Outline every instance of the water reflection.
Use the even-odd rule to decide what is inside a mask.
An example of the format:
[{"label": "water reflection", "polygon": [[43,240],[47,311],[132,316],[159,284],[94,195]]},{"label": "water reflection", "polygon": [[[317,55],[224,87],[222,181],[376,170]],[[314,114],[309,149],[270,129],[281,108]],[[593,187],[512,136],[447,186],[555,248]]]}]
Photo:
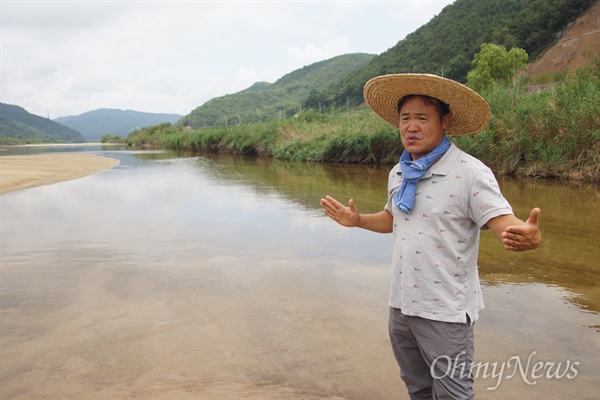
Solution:
[{"label": "water reflection", "polygon": [[[564,287],[574,293],[573,301],[584,308],[600,313],[600,288],[598,278],[600,271],[600,247],[597,242],[600,235],[600,192],[597,187],[551,182],[519,181],[503,177],[499,182],[503,192],[520,218],[526,219],[533,206],[542,208],[541,222],[544,236],[544,244],[534,252],[512,253],[504,251],[490,232],[485,232],[482,238],[480,254],[480,271],[487,284],[539,282]],[[221,161],[226,168],[219,172],[225,179],[236,179],[263,191],[275,191],[309,209],[318,209],[318,200],[326,194],[331,194],[340,200],[354,198],[361,212],[377,212],[385,205],[386,199],[387,176],[390,166],[382,166],[302,163],[265,159],[258,160],[238,157],[214,156],[212,160]]]},{"label": "water reflection", "polygon": [[[384,206],[388,167],[304,163],[239,157],[205,156],[108,148],[84,148],[121,160],[119,167],[88,177],[1,196],[2,266],[0,284],[2,398],[90,398],[198,398],[325,399],[406,398],[386,336],[388,277],[391,252],[391,237],[337,226],[322,215],[317,201],[327,193],[342,199],[353,197],[362,212],[378,211]],[[598,258],[598,192],[595,188],[502,180],[500,186],[523,219],[534,205],[541,207],[545,244],[533,253],[508,254],[490,234],[482,237],[480,261],[486,307],[477,326],[477,360],[502,362],[513,356],[558,361],[571,360],[581,363],[576,380],[540,380],[535,386],[515,378],[490,391],[495,381],[481,376],[475,383],[481,398],[597,398],[599,305]]]}]

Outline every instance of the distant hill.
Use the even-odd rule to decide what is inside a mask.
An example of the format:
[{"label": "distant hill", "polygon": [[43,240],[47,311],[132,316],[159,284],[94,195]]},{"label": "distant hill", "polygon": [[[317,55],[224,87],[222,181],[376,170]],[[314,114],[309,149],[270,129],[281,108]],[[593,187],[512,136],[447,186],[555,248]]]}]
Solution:
[{"label": "distant hill", "polygon": [[196,129],[206,126],[212,126],[253,122],[281,116],[289,117],[300,112],[306,98],[311,94],[338,81],[353,71],[362,68],[376,56],[358,53],[339,56],[298,69],[285,75],[274,83],[258,82],[247,89],[239,92],[212,99],[197,108],[179,121],[180,125]]},{"label": "distant hill", "polygon": [[0,144],[7,144],[53,143],[81,143],[85,141],[83,136],[78,131],[46,118],[41,117],[30,113],[21,107],[14,105],[0,103]]},{"label": "distant hill", "polygon": [[82,134],[86,142],[99,142],[102,137],[106,135],[126,137],[130,133],[141,128],[151,126],[158,125],[166,122],[175,123],[183,116],[175,114],[148,113],[130,110],[108,109],[97,109],[99,110],[90,111],[77,116],[69,116],[56,118],[54,121],[62,124],[77,130]]}]

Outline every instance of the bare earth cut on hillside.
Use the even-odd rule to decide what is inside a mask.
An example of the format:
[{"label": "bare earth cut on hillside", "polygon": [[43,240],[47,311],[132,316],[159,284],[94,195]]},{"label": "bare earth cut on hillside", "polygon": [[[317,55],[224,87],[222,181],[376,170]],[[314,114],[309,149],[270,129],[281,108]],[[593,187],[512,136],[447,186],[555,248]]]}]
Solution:
[{"label": "bare earth cut on hillside", "polygon": [[576,20],[559,40],[543,54],[540,58],[529,65],[529,70],[526,75],[531,78],[540,77],[547,74],[554,74],[560,72],[573,72],[578,68],[590,65],[592,57],[598,56],[600,49],[600,1],[596,1],[591,8]]}]

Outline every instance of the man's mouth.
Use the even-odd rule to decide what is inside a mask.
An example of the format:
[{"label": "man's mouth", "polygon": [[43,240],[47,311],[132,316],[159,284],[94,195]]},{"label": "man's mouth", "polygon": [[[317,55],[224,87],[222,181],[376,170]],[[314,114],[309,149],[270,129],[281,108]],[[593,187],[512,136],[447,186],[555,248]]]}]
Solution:
[{"label": "man's mouth", "polygon": [[412,144],[413,144],[419,140],[420,139],[416,136],[407,136],[405,139],[406,142]]}]

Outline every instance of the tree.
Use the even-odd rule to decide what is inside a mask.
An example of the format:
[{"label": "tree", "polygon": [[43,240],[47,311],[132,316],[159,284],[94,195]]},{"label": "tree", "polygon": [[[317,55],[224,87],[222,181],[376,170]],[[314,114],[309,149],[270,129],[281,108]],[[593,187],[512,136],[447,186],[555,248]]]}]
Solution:
[{"label": "tree", "polygon": [[504,46],[491,43],[481,44],[480,52],[476,54],[472,62],[473,69],[467,75],[467,85],[477,91],[490,88],[496,83],[508,83],[515,77],[518,72],[527,68],[528,55],[526,51],[520,48],[512,48],[508,53]]},{"label": "tree", "polygon": [[316,89],[312,89],[307,97],[302,104],[303,108],[308,109],[312,109],[321,112],[321,110],[329,105],[327,100],[324,94]]},{"label": "tree", "polygon": [[124,143],[125,140],[123,139],[121,135],[112,136],[107,134],[102,136],[100,142],[103,143]]}]

